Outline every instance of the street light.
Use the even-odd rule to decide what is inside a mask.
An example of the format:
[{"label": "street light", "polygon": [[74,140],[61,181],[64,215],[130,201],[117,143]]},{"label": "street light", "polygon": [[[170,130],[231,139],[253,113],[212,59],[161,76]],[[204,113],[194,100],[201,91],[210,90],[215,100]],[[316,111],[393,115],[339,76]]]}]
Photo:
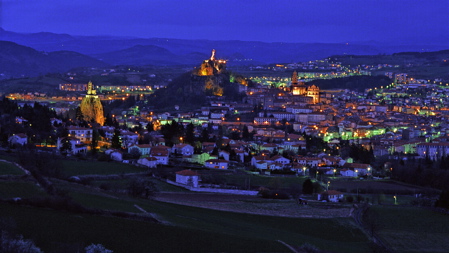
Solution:
[{"label": "street light", "polygon": [[330,180],[329,182],[328,180],[327,185],[326,191],[328,191],[330,183]]},{"label": "street light", "polygon": [[394,204],[397,205],[397,196],[395,196],[397,195],[393,196],[394,200]]},{"label": "street light", "polygon": [[306,167],[303,167],[303,174],[305,177],[306,173]]},{"label": "street light", "polygon": [[338,170],[334,169],[333,168],[334,176],[336,176],[336,171]]}]

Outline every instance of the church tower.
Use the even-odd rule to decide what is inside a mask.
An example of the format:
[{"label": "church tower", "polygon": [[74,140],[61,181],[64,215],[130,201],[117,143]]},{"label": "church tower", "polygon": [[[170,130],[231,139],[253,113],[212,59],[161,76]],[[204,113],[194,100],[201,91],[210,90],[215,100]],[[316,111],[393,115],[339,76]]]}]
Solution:
[{"label": "church tower", "polygon": [[95,90],[91,81],[88,82],[88,87],[87,94],[83,99],[80,105],[80,108],[83,115],[83,119],[89,122],[94,121],[101,125],[103,125],[105,120],[104,115],[103,108],[100,100]]},{"label": "church tower", "polygon": [[294,71],[291,78],[291,91],[293,95],[306,95],[307,91],[306,92],[306,87],[304,82],[298,82],[298,78],[297,73],[298,72]]}]

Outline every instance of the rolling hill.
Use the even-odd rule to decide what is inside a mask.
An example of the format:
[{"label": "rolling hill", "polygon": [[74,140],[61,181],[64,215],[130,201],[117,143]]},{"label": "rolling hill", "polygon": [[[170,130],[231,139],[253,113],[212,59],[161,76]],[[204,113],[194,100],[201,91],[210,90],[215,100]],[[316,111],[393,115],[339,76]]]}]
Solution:
[{"label": "rolling hill", "polygon": [[[396,43],[361,42],[351,43],[295,43],[246,41],[232,40],[215,41],[211,40],[195,40],[160,38],[146,38],[103,36],[77,36],[65,34],[45,33],[32,33],[28,34],[6,31],[0,28],[0,40],[6,40],[47,52],[58,51],[73,51],[103,59],[113,65],[121,64],[146,65],[150,64],[177,65],[181,64],[188,65],[194,64],[205,57],[202,56],[195,60],[192,56],[199,54],[209,54],[211,49],[216,49],[222,58],[227,59],[231,65],[257,65],[262,64],[296,62],[320,59],[333,55],[353,54],[360,55],[390,54],[403,51],[433,51],[447,49],[447,45],[436,45],[432,44],[424,45],[407,45]],[[146,52],[134,59],[125,59],[118,57],[119,55],[136,54],[147,46],[156,51],[154,56]],[[175,55],[167,60],[162,53],[155,49],[158,47],[166,50]]]}]

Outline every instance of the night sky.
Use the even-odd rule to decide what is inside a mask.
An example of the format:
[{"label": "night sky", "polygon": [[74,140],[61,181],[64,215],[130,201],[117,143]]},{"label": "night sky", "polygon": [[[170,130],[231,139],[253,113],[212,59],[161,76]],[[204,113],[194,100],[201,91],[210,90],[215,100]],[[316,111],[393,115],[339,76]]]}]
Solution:
[{"label": "night sky", "polygon": [[421,43],[449,43],[449,0],[443,0],[129,0],[125,1],[107,0],[78,0],[74,1],[58,0],[3,0],[2,9],[2,25],[5,30],[20,32],[44,32],[67,33],[73,35],[107,35],[130,36],[147,38],[156,37],[190,39],[233,40],[278,42],[356,42],[374,40],[379,41]]}]

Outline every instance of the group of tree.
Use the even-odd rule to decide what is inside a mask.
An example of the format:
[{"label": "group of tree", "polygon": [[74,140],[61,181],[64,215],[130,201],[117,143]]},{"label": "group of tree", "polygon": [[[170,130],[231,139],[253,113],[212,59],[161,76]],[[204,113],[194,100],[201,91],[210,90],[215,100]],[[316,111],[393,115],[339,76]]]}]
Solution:
[{"label": "group of tree", "polygon": [[[53,127],[50,119],[56,117],[56,113],[47,107],[36,102],[32,106],[27,104],[21,107],[15,102],[4,97],[0,101],[0,115],[2,116],[0,119],[0,140],[7,144],[8,137],[14,134],[21,133],[27,134],[33,142],[52,142],[55,140],[54,136]],[[27,119],[20,124],[16,123],[16,118],[19,118]]]},{"label": "group of tree", "polygon": [[449,190],[449,185],[446,183],[449,182],[449,166],[447,162],[449,157],[443,157],[437,160],[432,160],[429,158],[417,158],[414,156],[410,156],[405,160],[388,160],[392,165],[385,169],[390,173],[392,178],[407,183],[443,190]]}]

